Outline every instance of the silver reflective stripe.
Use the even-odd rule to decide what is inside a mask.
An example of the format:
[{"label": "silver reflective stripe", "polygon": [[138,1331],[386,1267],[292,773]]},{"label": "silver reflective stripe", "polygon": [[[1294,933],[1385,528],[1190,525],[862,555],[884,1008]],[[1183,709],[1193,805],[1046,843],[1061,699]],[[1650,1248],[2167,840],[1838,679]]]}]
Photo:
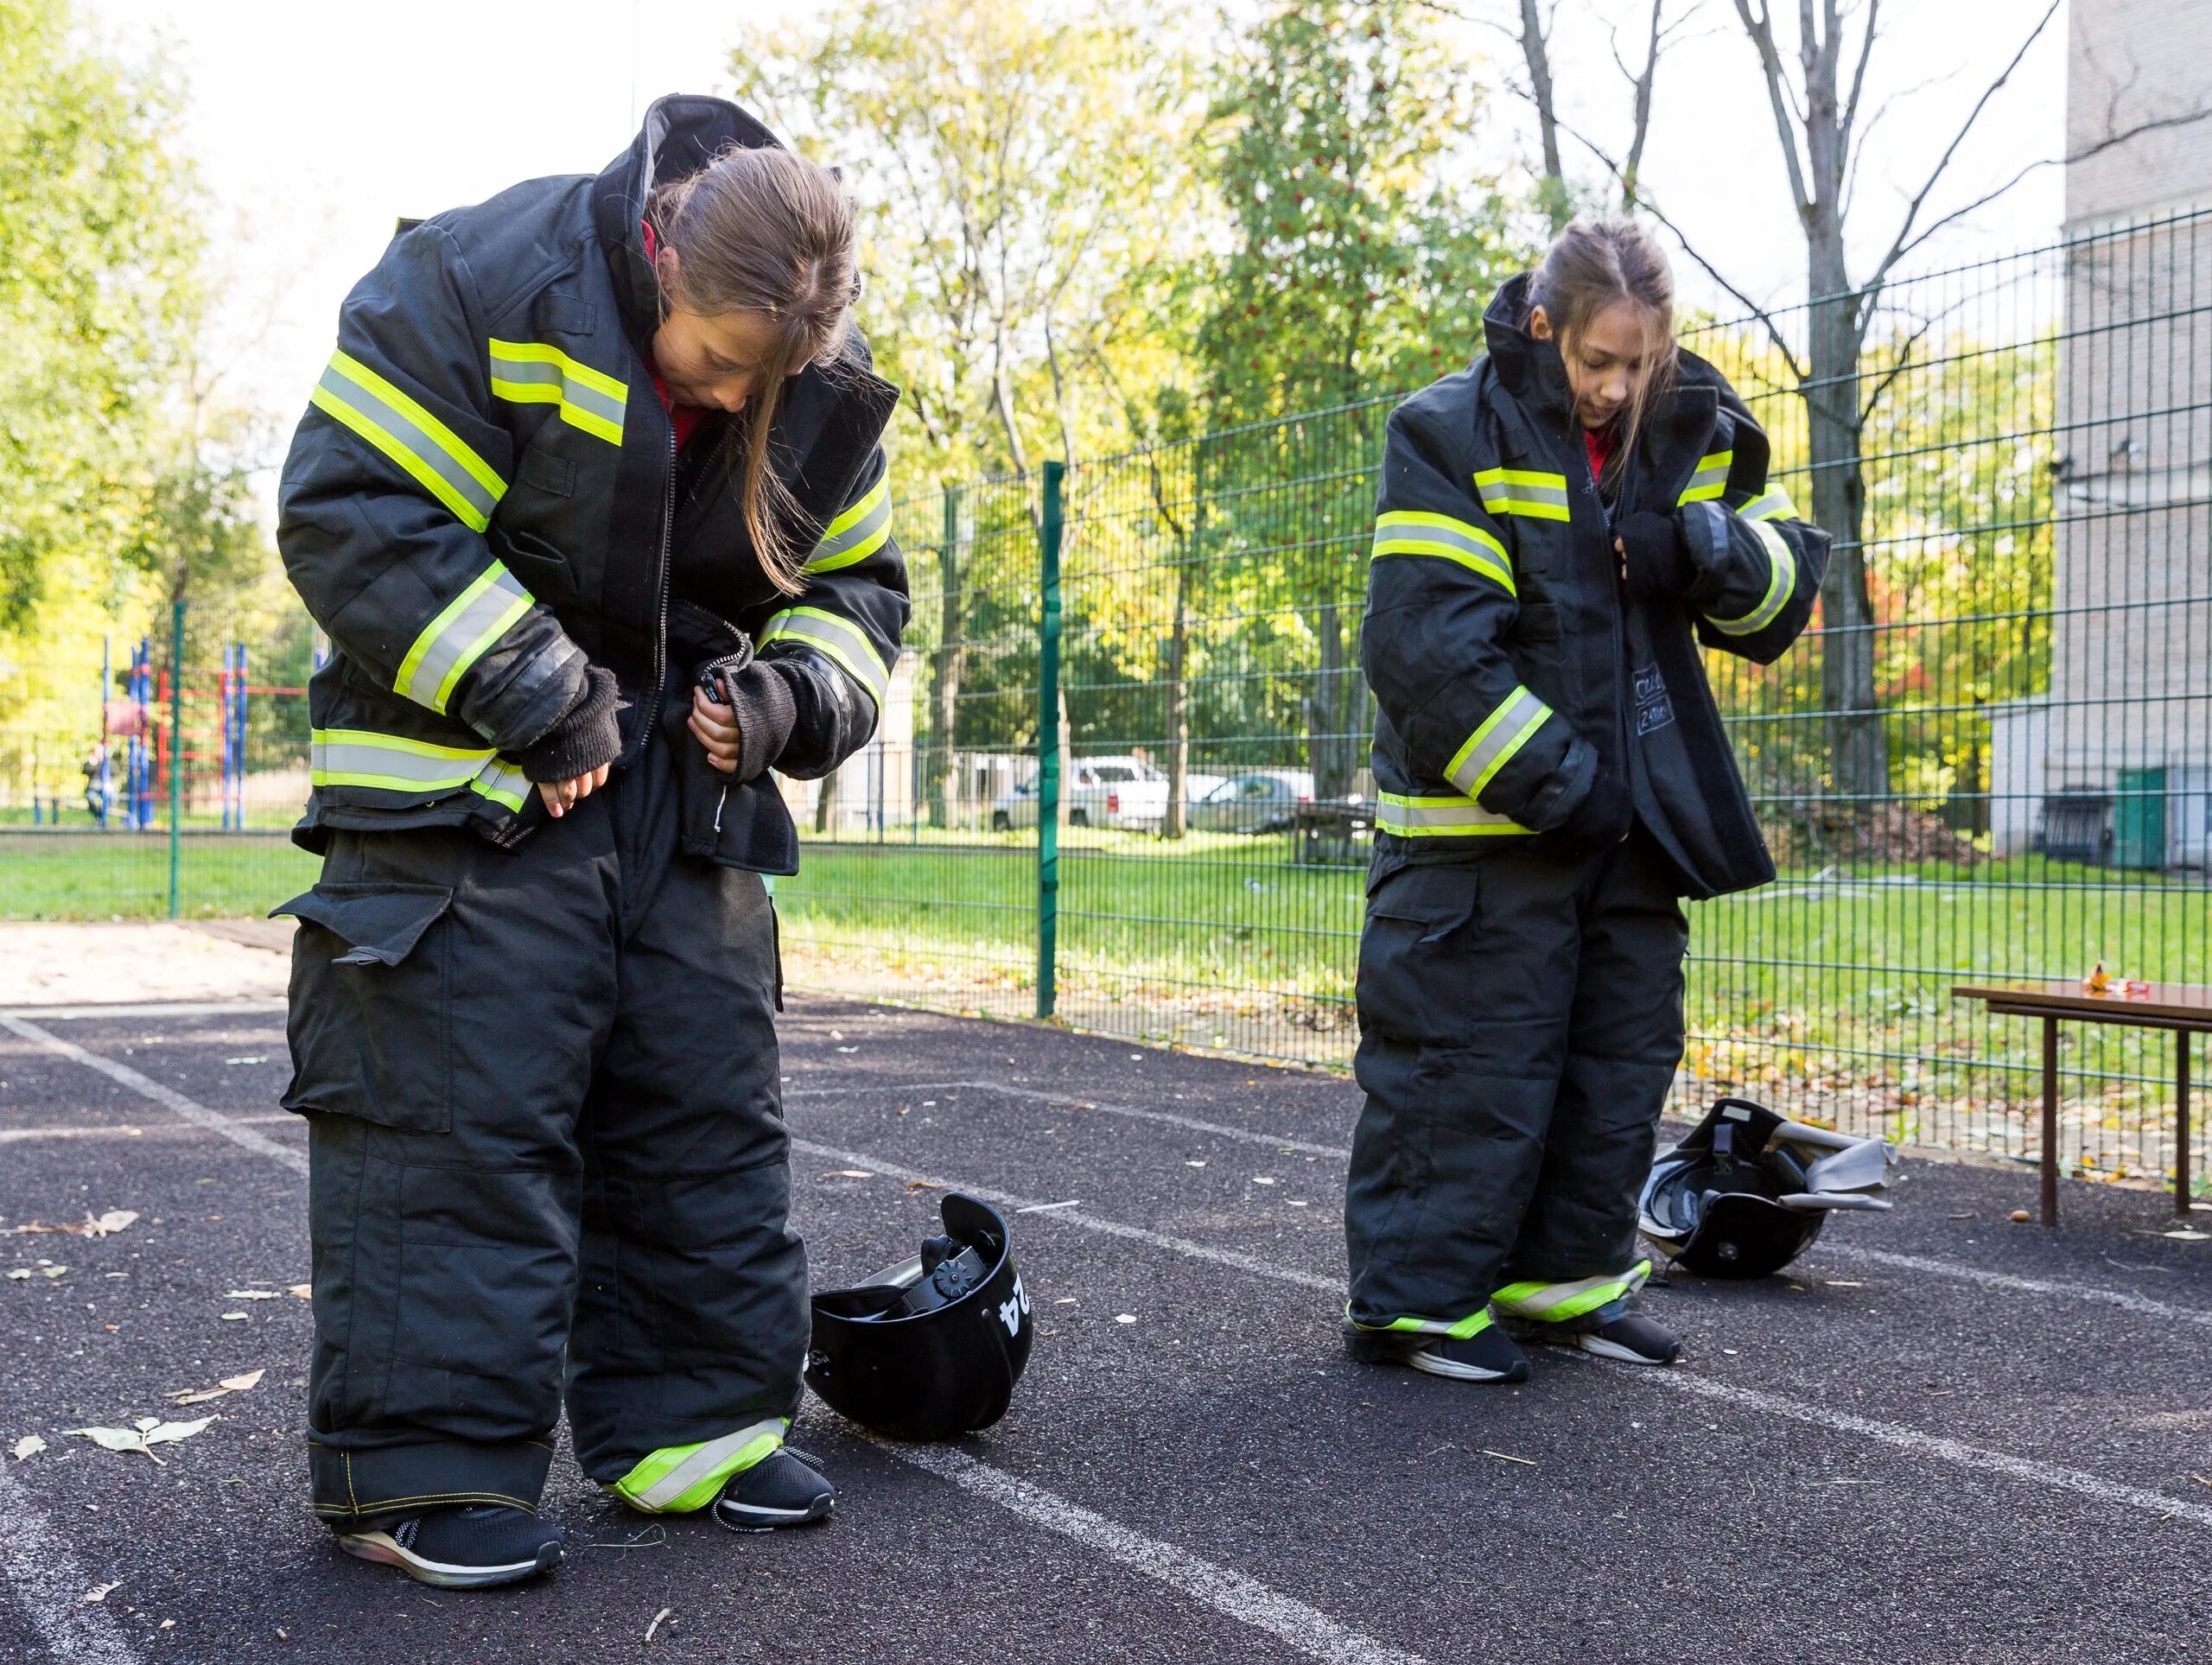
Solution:
[{"label": "silver reflective stripe", "polygon": [[[349,375],[335,359],[326,368],[316,386],[316,403],[328,413],[345,421],[419,479],[425,471],[435,480],[434,489],[474,530],[483,531],[501,494],[489,488],[454,457],[440,437],[430,433],[397,404]],[[390,437],[390,445],[359,427],[363,420]],[[345,408],[343,412],[330,410],[330,401]]]},{"label": "silver reflective stripe", "polygon": [[892,511],[886,474],[871,489],[833,520],[803,565],[806,573],[816,574],[855,564],[872,554],[887,541]]},{"label": "silver reflective stripe", "polygon": [[1762,519],[1744,522],[1764,544],[1770,562],[1770,584],[1764,597],[1750,613],[1733,620],[1723,620],[1707,614],[1707,621],[1716,629],[1728,635],[1748,635],[1766,628],[1780,615],[1794,590],[1796,572],[1794,560],[1786,540],[1769,524]]},{"label": "silver reflective stripe", "polygon": [[393,686],[397,694],[443,714],[457,681],[504,633],[531,610],[535,599],[503,564],[495,561],[425,628],[403,662]]},{"label": "silver reflective stripe", "polygon": [[1479,793],[1551,714],[1550,708],[1523,687],[1516,687],[1467,740],[1446,769],[1446,778],[1471,798]]},{"label": "silver reflective stripe", "polygon": [[404,792],[449,791],[469,785],[497,755],[490,749],[454,748],[359,730],[315,730],[311,734],[311,782],[317,785],[351,785]]},{"label": "silver reflective stripe", "polygon": [[618,437],[626,415],[626,399],[612,396],[573,375],[566,361],[531,360],[503,356],[495,348],[493,383],[518,386],[539,385],[555,392],[555,398],[543,400],[576,409],[615,429]]},{"label": "silver reflective stripe", "polygon": [[867,693],[879,709],[890,679],[890,670],[882,663],[865,632],[852,621],[823,609],[802,607],[787,609],[770,620],[759,641],[762,647],[777,641],[799,642],[819,650],[846,671]]},{"label": "silver reflective stripe", "polygon": [[1566,477],[1562,474],[1500,468],[1478,472],[1473,478],[1484,508],[1494,514],[1518,514],[1562,520],[1569,518]]},{"label": "silver reflective stripe", "polygon": [[1727,476],[1732,464],[1732,449],[1703,455],[1678,501],[1678,506],[1694,502],[1720,498],[1725,493]]},{"label": "silver reflective stripe", "polygon": [[531,790],[531,785],[522,770],[496,755],[484,765],[469,785],[478,793],[515,810],[522,810]]},{"label": "silver reflective stripe", "polygon": [[1773,487],[1742,505],[1735,512],[1746,520],[1761,520],[1798,518],[1795,505],[1786,492],[1778,487]]},{"label": "silver reflective stripe", "polygon": [[1513,1316],[1539,1319],[1573,1318],[1638,1290],[1649,1276],[1649,1262],[1645,1260],[1624,1274],[1602,1275],[1560,1283],[1520,1282],[1509,1285],[1491,1296],[1497,1309]]},{"label": "silver reflective stripe", "polygon": [[632,1497],[635,1503],[647,1509],[664,1509],[680,1499],[684,1493],[712,1475],[715,1470],[741,1455],[747,1446],[765,1436],[773,1436],[779,1445],[787,1425],[783,1419],[771,1419],[702,1444],[667,1474]]},{"label": "silver reflective stripe", "polygon": [[1531,830],[1506,817],[1486,810],[1471,798],[1436,796],[1406,796],[1385,792],[1378,795],[1377,823],[1383,831],[1407,837],[1526,835]]}]

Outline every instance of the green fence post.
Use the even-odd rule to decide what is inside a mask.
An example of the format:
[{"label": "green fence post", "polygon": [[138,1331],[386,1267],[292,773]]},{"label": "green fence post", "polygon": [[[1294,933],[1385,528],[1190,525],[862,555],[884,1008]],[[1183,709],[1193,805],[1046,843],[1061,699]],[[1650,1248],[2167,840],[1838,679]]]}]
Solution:
[{"label": "green fence post", "polygon": [[183,702],[183,651],[186,603],[181,600],[173,603],[171,672],[170,676],[169,815],[168,917],[173,919],[180,915],[180,893],[181,812],[182,799],[181,713]]},{"label": "green fence post", "polygon": [[1063,518],[1062,503],[1065,464],[1051,460],[1044,464],[1040,550],[1040,616],[1038,722],[1039,785],[1037,804],[1039,866],[1036,1016],[1047,1019],[1054,1014],[1058,888],[1058,838],[1060,798],[1059,664],[1062,618],[1059,565]]}]

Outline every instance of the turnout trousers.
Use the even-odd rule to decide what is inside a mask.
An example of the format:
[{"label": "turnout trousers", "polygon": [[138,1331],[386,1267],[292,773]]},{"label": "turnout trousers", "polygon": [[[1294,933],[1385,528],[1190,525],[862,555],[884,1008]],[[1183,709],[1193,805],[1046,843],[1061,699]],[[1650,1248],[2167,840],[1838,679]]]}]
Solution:
[{"label": "turnout trousers", "polygon": [[334,833],[315,889],[278,911],[297,916],[289,1029],[296,1073],[285,1104],[308,1115],[315,1331],[308,1434],[315,1510],[340,1526],[395,1509],[475,1503],[537,1506],[564,1401],[583,1472],[648,1510],[702,1508],[728,1477],[776,1449],[798,1403],[809,1325],[804,1249],[786,1225],[790,1184],[773,1020],[780,978],[772,906],[760,877],[679,854],[673,748],[657,734],[639,763],[509,852],[461,828]]},{"label": "turnout trousers", "polygon": [[1636,1200],[1653,1159],[1657,1119],[1683,1048],[1683,964],[1688,932],[1664,858],[1640,829],[1615,848],[1572,862],[1503,851],[1465,866],[1402,867],[1372,887],[1360,950],[1356,999],[1362,1031],[1355,1071],[1366,1096],[1354,1138],[1346,1199],[1351,1322],[1363,1328],[1472,1333],[1490,1313],[1552,1320],[1580,1318],[1634,1290]]}]

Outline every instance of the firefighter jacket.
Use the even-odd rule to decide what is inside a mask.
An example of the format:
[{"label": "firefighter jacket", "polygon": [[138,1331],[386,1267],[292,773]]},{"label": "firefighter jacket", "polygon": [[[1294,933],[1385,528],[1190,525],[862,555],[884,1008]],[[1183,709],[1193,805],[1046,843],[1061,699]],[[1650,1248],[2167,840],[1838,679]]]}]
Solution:
[{"label": "firefighter jacket", "polygon": [[[1719,372],[1688,353],[1649,415],[1610,511],[1598,493],[1557,347],[1524,332],[1526,276],[1509,281],[1485,314],[1487,354],[1402,404],[1389,423],[1362,639],[1363,663],[1376,698],[1377,875],[1412,863],[1472,861],[1497,848],[1570,849],[1577,813],[1609,776],[1677,869],[1682,894],[1707,897],[1764,883],[1774,873],[1704,671],[1700,644],[1769,664],[1803,630],[1818,595],[1829,543],[1768,480],[1768,440]],[[1621,585],[1612,524],[1643,509],[1677,516],[1693,577],[1685,593],[1647,601]]]},{"label": "firefighter jacket", "polygon": [[[801,518],[788,529],[807,556],[804,594],[779,594],[756,559],[739,509],[739,424],[711,423],[681,454],[652,378],[650,346],[662,302],[639,228],[650,187],[696,172],[728,145],[772,145],[769,132],[734,105],[707,97],[659,99],[628,151],[599,175],[540,179],[403,229],[343,305],[337,346],[296,434],[280,484],[278,541],[289,575],[334,649],[311,685],[312,794],[296,839],[319,851],[329,829],[468,824],[511,844],[544,814],[515,758],[578,703],[590,664],[613,671],[624,697],[621,767],[648,744],[696,744],[660,718],[672,676],[688,680],[687,648],[670,637],[671,564],[702,576],[690,599],[748,632],[792,690],[798,716],[776,766],[798,777],[824,776],[872,736],[909,612],[903,560],[889,534],[890,501],[880,437],[898,391],[873,373],[856,334],[849,363],[804,372],[784,387],[770,453]],[[797,852],[779,796],[765,777],[712,805],[727,864],[789,872]]]}]

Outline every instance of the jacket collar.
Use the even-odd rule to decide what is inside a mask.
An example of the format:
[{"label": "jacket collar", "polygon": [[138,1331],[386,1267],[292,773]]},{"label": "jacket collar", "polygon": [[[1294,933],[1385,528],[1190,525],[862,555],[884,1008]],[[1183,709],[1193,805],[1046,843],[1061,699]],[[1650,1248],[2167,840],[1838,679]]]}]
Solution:
[{"label": "jacket collar", "polygon": [[1533,338],[1525,327],[1532,273],[1521,273],[1500,288],[1483,315],[1486,349],[1503,387],[1516,402],[1535,413],[1562,419],[1571,418],[1573,404],[1562,360],[1554,342]]},{"label": "jacket collar", "polygon": [[594,230],[607,259],[626,331],[642,360],[651,364],[649,344],[662,316],[661,292],[643,245],[641,226],[648,195],[654,186],[686,177],[734,145],[754,149],[773,146],[779,142],[762,124],[732,102],[702,95],[674,95],[658,99],[650,106],[639,131],[627,149],[597,176],[591,196]]}]

